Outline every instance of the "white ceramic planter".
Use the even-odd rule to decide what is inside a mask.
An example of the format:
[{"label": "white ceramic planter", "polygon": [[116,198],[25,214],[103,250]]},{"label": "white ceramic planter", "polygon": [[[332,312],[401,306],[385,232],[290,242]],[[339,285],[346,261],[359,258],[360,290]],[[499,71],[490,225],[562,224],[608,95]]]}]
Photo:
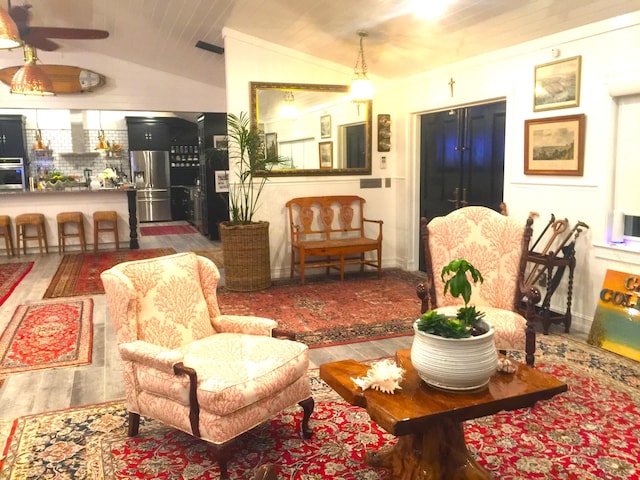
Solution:
[{"label": "white ceramic planter", "polygon": [[425,333],[417,329],[417,320],[414,324],[414,338],[411,350],[411,360],[420,377],[428,384],[441,389],[462,391],[478,389],[487,385],[491,376],[496,372],[497,364],[497,352],[494,341],[494,329],[484,321],[479,323],[488,328],[488,332],[479,336],[460,339],[446,338]]}]

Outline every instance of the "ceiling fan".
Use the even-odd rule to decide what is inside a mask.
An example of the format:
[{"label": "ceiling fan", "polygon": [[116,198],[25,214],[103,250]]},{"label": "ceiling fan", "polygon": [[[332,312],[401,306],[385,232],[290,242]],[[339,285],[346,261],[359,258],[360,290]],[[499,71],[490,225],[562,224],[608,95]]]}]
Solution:
[{"label": "ceiling fan", "polygon": [[10,15],[18,27],[20,37],[25,43],[44,51],[56,51],[61,45],[49,39],[103,39],[109,37],[109,32],[102,30],[59,27],[33,26],[29,25],[31,16],[30,11],[31,5],[25,4],[18,6],[11,6],[11,1],[8,0],[8,10]]}]

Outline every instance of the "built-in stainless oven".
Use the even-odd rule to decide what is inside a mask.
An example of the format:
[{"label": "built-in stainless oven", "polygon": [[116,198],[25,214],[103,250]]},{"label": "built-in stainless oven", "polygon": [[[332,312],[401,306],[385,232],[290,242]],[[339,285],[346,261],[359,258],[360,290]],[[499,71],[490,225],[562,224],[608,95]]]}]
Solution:
[{"label": "built-in stainless oven", "polygon": [[0,158],[0,191],[15,190],[26,190],[26,181],[24,163],[23,158]]}]

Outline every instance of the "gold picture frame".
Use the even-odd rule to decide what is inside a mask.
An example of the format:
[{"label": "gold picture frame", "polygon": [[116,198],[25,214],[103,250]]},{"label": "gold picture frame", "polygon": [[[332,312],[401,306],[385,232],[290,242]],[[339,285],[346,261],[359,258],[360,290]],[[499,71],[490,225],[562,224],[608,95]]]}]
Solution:
[{"label": "gold picture frame", "polygon": [[378,152],[389,152],[391,145],[391,119],[389,114],[378,114],[378,143],[377,148]]},{"label": "gold picture frame", "polygon": [[325,142],[319,142],[319,165],[320,169],[329,169],[333,168],[333,141],[327,141]]},{"label": "gold picture frame", "polygon": [[534,70],[534,112],[565,108],[575,107],[579,106],[580,100],[581,66],[581,55],[548,63],[536,66]]},{"label": "gold picture frame", "polygon": [[573,115],[540,119],[525,120],[524,161],[524,173],[528,175],[548,175],[583,176],[584,162],[585,114]]}]

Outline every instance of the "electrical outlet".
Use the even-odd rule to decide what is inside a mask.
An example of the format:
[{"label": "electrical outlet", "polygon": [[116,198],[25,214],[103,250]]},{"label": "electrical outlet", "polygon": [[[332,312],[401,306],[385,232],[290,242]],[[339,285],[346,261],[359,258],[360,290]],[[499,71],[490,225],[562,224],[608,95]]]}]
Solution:
[{"label": "electrical outlet", "polygon": [[386,158],[386,156],[381,156],[380,161],[380,168],[382,169],[386,169],[387,165]]}]

